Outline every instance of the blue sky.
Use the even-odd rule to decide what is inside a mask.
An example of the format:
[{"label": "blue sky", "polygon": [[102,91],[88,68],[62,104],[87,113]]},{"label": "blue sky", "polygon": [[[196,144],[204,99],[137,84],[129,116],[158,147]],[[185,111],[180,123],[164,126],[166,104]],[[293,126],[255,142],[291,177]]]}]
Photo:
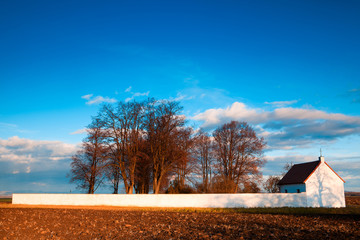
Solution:
[{"label": "blue sky", "polygon": [[80,131],[88,124],[102,102],[113,102],[150,97],[179,100],[184,107],[184,113],[195,127],[203,127],[209,130],[227,121],[234,120],[247,121],[267,140],[269,147],[265,153],[269,163],[263,168],[264,177],[281,172],[285,162],[297,163],[316,160],[321,146],[327,162],[346,180],[345,188],[349,191],[360,191],[360,50],[360,2],[354,1],[126,1],[5,1],[0,5],[0,195],[13,192],[67,192],[76,190],[66,177],[71,156],[84,136]]}]

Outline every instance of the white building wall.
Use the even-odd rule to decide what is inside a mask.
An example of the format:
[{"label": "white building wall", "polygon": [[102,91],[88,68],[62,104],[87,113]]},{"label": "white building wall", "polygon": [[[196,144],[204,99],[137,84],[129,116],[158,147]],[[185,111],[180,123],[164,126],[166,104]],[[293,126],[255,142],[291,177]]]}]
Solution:
[{"label": "white building wall", "polygon": [[298,193],[297,190],[299,190],[301,192],[305,192],[306,190],[305,184],[292,184],[288,185],[280,185],[280,191],[281,193],[285,193],[286,191],[284,190],[287,190],[287,193]]},{"label": "white building wall", "polygon": [[315,171],[309,178],[306,182],[307,203],[309,207],[345,207],[344,183],[323,161]]},{"label": "white building wall", "polygon": [[13,194],[12,204],[53,205],[98,205],[119,206],[128,207],[132,206],[139,207],[183,207],[206,208],[217,208],[258,207],[307,207],[306,197],[306,193],[294,194],[270,193],[259,193],[257,194],[155,194],[134,194],[130,195],[126,194]]}]

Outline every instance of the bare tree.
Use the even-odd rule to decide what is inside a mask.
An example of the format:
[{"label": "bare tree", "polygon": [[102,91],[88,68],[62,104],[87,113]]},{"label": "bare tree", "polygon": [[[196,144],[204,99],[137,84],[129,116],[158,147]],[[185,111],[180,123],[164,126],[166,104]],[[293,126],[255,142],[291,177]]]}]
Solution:
[{"label": "bare tree", "polygon": [[145,109],[144,102],[140,103],[134,102],[130,102],[132,103],[128,103],[128,109],[124,112],[129,114],[129,126],[126,147],[125,151],[127,158],[127,165],[128,189],[129,189],[128,193],[133,193],[134,188],[135,184],[136,173],[136,167],[138,164],[139,159],[143,159],[148,158],[143,151],[144,145],[144,133],[143,129],[144,125]]},{"label": "bare tree", "polygon": [[293,162],[288,162],[284,165],[283,169],[284,171],[281,175],[282,177],[285,176],[286,173],[291,169],[294,164]]},{"label": "bare tree", "polygon": [[264,188],[267,192],[272,193],[276,193],[280,192],[280,187],[279,189],[278,182],[282,179],[278,176],[269,176],[269,177],[265,183],[264,184]]},{"label": "bare tree", "polygon": [[106,165],[107,155],[107,148],[104,144],[104,140],[105,134],[99,119],[94,119],[92,124],[87,129],[88,134],[87,138],[85,138],[81,148],[72,158],[70,177],[71,177],[70,182],[76,182],[79,188],[86,189],[89,194],[93,194],[97,189],[103,182],[104,176],[104,170]]},{"label": "bare tree", "polygon": [[186,181],[193,182],[192,173],[195,172],[196,163],[195,159],[191,153],[194,145],[194,139],[192,136],[192,129],[188,127],[187,128],[183,127],[184,128],[177,128],[174,135],[176,144],[174,147],[174,158],[176,159],[175,164],[174,172],[177,185],[178,189],[182,189],[186,186]]},{"label": "bare tree", "polygon": [[135,182],[135,174],[137,162],[141,156],[140,145],[143,139],[143,132],[142,128],[144,113],[144,103],[138,103],[134,101],[125,103],[119,102],[115,108],[110,105],[104,105],[99,113],[99,117],[101,118],[104,125],[107,129],[107,141],[111,154],[111,163],[109,167],[110,170],[108,176],[113,183],[114,189],[114,193],[118,193],[119,180],[123,181],[126,193],[133,194]]},{"label": "bare tree", "polygon": [[258,181],[246,181],[243,185],[243,187],[241,191],[241,192],[246,193],[259,193],[261,190],[259,186],[261,186],[256,182]]},{"label": "bare tree", "polygon": [[258,138],[255,132],[247,123],[243,122],[232,121],[232,122],[223,125],[216,129],[213,133],[216,153],[217,167],[218,174],[220,175],[226,192],[238,192],[240,183],[246,184],[245,183],[249,175],[255,175],[260,174],[259,169],[266,162],[263,158],[263,150],[265,146],[265,142],[263,138]]},{"label": "bare tree", "polygon": [[153,179],[153,193],[158,194],[167,180],[169,173],[173,170],[178,159],[177,152],[178,129],[184,126],[184,117],[179,115],[179,114],[182,109],[178,102],[170,101],[160,101],[150,100],[147,105],[146,130],[146,139],[149,145],[149,156],[152,162],[153,171],[152,175]]},{"label": "bare tree", "polygon": [[143,132],[142,137],[139,138],[138,147],[138,158],[136,162],[135,170],[135,174],[134,183],[135,193],[143,194],[147,194],[151,190],[152,182],[152,162],[150,158],[149,157],[149,145],[147,141],[146,140],[146,133],[143,129]]},{"label": "bare tree", "polygon": [[213,143],[210,138],[209,134],[200,129],[200,130],[195,137],[194,156],[197,160],[200,172],[202,179],[202,181],[198,187],[199,191],[207,193],[210,192],[210,186],[212,174],[213,162],[214,155],[213,148]]},{"label": "bare tree", "polygon": [[117,194],[119,190],[119,185],[121,177],[121,171],[120,166],[124,155],[121,147],[121,143],[120,139],[121,133],[118,122],[117,123],[117,118],[115,110],[113,106],[109,104],[103,105],[98,114],[98,118],[102,121],[103,125],[106,130],[106,139],[105,141],[109,149],[108,157],[109,157],[106,174],[107,178],[111,181],[113,188],[113,194]]},{"label": "bare tree", "polygon": [[142,153],[145,153],[138,159],[135,171],[135,192],[139,194],[146,194],[150,192],[152,185],[152,162],[150,158],[148,157],[147,153],[147,149],[142,148]]}]

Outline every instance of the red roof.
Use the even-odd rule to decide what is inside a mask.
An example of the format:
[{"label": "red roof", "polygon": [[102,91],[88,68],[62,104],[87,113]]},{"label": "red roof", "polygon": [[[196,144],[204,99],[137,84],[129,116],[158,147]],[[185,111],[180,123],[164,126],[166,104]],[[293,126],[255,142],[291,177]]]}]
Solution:
[{"label": "red roof", "polygon": [[[298,184],[302,184],[306,182],[306,181],[312,174],[317,168],[320,165],[321,161],[319,160],[317,161],[293,165],[292,167],[279,182],[278,185]],[[345,182],[329,165],[325,162],[326,165],[344,182]]]}]

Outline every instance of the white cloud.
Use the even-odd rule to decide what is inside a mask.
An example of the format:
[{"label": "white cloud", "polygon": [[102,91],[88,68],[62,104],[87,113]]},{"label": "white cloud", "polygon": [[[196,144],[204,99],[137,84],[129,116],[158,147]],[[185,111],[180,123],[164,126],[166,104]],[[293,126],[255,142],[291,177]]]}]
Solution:
[{"label": "white cloud", "polygon": [[32,182],[31,184],[39,186],[46,186],[47,184],[46,183],[38,182]]},{"label": "white cloud", "polygon": [[132,86],[130,86],[124,91],[127,92],[131,92],[132,88]]},{"label": "white cloud", "polygon": [[149,91],[142,93],[138,92],[133,94],[133,97],[144,96],[148,96],[150,92],[151,91]]},{"label": "white cloud", "polygon": [[[2,150],[6,153],[10,153],[8,157],[8,155],[5,156],[15,160],[19,159],[20,155],[24,156],[28,159],[32,159],[37,156],[41,157],[43,155],[57,156],[58,155],[63,156],[71,154],[76,150],[76,146],[72,144],[65,143],[60,141],[43,141],[20,138],[18,136],[14,136],[7,139],[0,139],[0,162],[3,155],[4,157]],[[12,156],[18,156],[18,157],[10,157]]]},{"label": "white cloud", "polygon": [[95,97],[91,99],[87,102],[85,103],[89,105],[95,104],[99,104],[104,102],[108,103],[112,103],[117,102],[117,100],[113,98],[98,96]]},{"label": "white cloud", "polygon": [[126,98],[125,101],[126,102],[128,102],[132,100],[134,98],[132,97],[128,97],[130,98]]},{"label": "white cloud", "polygon": [[150,92],[150,91],[145,92],[141,93],[142,92],[131,92],[132,87],[131,86],[125,90],[125,92],[129,92],[133,95],[132,96],[125,99],[125,103],[126,102],[132,101],[135,97],[145,96],[148,96]]},{"label": "white cloud", "polygon": [[69,158],[66,156],[62,156],[64,157],[49,157],[50,160],[56,161],[63,160]]},{"label": "white cloud", "polygon": [[230,107],[224,108],[213,109],[209,109],[202,113],[200,113],[192,118],[196,120],[204,121],[204,127],[212,127],[217,124],[232,120],[236,120],[245,121],[255,124],[260,123],[266,123],[272,121],[299,120],[328,120],[341,121],[360,125],[360,117],[348,116],[343,114],[333,113],[327,113],[323,111],[313,109],[293,108],[289,107],[285,108],[278,108],[272,111],[264,111],[260,109],[250,108],[243,103],[239,102],[234,102]]},{"label": "white cloud", "polygon": [[21,138],[16,136],[6,139],[0,139],[0,175],[4,181],[0,181],[0,189],[10,193],[15,192],[67,192],[75,187],[73,184],[69,184],[69,178],[66,177],[70,170],[71,158],[79,148],[77,144],[70,144],[59,141],[43,141]]},{"label": "white cloud", "polygon": [[317,158],[311,155],[308,155],[292,154],[287,153],[286,155],[281,155],[285,153],[281,152],[283,153],[280,155],[272,155],[266,156],[266,160],[269,162],[281,163],[279,164],[284,165],[287,163],[291,163],[295,164],[307,162],[316,161],[317,159]]},{"label": "white cloud", "polygon": [[250,122],[257,123],[261,122],[261,119],[267,118],[268,113],[264,112],[259,109],[251,109],[247,107],[244,103],[238,102],[234,102],[231,106],[224,109],[222,108],[213,109],[209,109],[202,113],[200,113],[193,117],[194,120],[204,121],[203,128],[209,128],[214,127],[219,124],[227,122],[231,120],[238,120]]},{"label": "white cloud", "polygon": [[[11,173],[15,174],[22,173],[29,173],[33,171],[33,166],[37,166],[37,170],[40,167],[45,169],[52,162],[57,162],[65,160],[69,160],[76,151],[78,149],[76,145],[66,143],[58,141],[42,141],[20,138],[15,136],[8,139],[0,139],[0,163],[7,164],[7,168],[1,170]],[[2,172],[0,169],[0,174]]]},{"label": "white cloud", "polygon": [[265,102],[265,104],[269,104],[277,107],[282,107],[294,104],[298,102],[298,100],[292,100],[290,101],[279,101],[269,102]]},{"label": "white cloud", "polygon": [[118,101],[116,99],[107,97],[99,96],[94,97],[93,94],[87,94],[89,95],[85,95],[80,98],[82,98],[87,100],[86,104],[90,105],[94,104],[98,104],[106,102],[107,103],[113,103]]},{"label": "white cloud", "polygon": [[14,134],[23,133],[33,133],[32,131],[21,129],[18,125],[10,123],[0,122],[0,132],[6,132]]},{"label": "white cloud", "polygon": [[20,155],[15,153],[11,153],[9,154],[1,154],[0,157],[0,161],[10,161],[20,163],[29,163],[33,161],[34,161],[34,157],[33,159],[30,154],[22,154]]},{"label": "white cloud", "polygon": [[342,178],[346,181],[355,180],[360,180],[360,176],[358,175],[347,175]]},{"label": "white cloud", "polygon": [[351,122],[355,123],[360,124],[360,117],[347,116],[347,115],[335,113],[327,113],[323,111],[313,109],[293,108],[289,107],[287,108],[279,108],[274,110],[272,114],[274,115],[270,117],[273,118],[277,120],[292,119],[302,120],[306,119],[311,120],[331,120],[340,121]]},{"label": "white cloud", "polygon": [[259,134],[265,137],[272,149],[274,147],[284,149],[290,149],[295,146],[305,146],[311,144],[315,139],[318,143],[322,141],[329,142],[341,137],[356,134],[360,134],[360,117],[346,115],[338,113],[330,113],[314,109],[285,107],[287,108],[276,108],[270,111],[266,111],[258,108],[252,108],[241,102],[235,102],[227,108],[215,108],[206,110],[195,115],[192,119],[204,122],[201,127],[207,129],[213,129],[222,124],[232,120],[245,121],[252,125],[254,125]]},{"label": "white cloud", "polygon": [[83,134],[87,133],[87,129],[85,128],[81,129],[79,129],[75,131],[70,133],[70,135]]},{"label": "white cloud", "polygon": [[8,123],[0,122],[0,127],[13,128],[17,128],[17,125],[16,124],[12,124]]},{"label": "white cloud", "polygon": [[175,98],[171,98],[168,100],[172,101],[176,101],[189,100],[194,99],[194,96],[190,96],[184,95],[180,93],[177,93],[177,97]]},{"label": "white cloud", "polygon": [[94,95],[92,94],[88,94],[81,97],[82,98],[88,100]]},{"label": "white cloud", "polygon": [[172,100],[176,101],[180,101],[185,99],[186,97],[186,95],[177,94],[177,97]]}]

